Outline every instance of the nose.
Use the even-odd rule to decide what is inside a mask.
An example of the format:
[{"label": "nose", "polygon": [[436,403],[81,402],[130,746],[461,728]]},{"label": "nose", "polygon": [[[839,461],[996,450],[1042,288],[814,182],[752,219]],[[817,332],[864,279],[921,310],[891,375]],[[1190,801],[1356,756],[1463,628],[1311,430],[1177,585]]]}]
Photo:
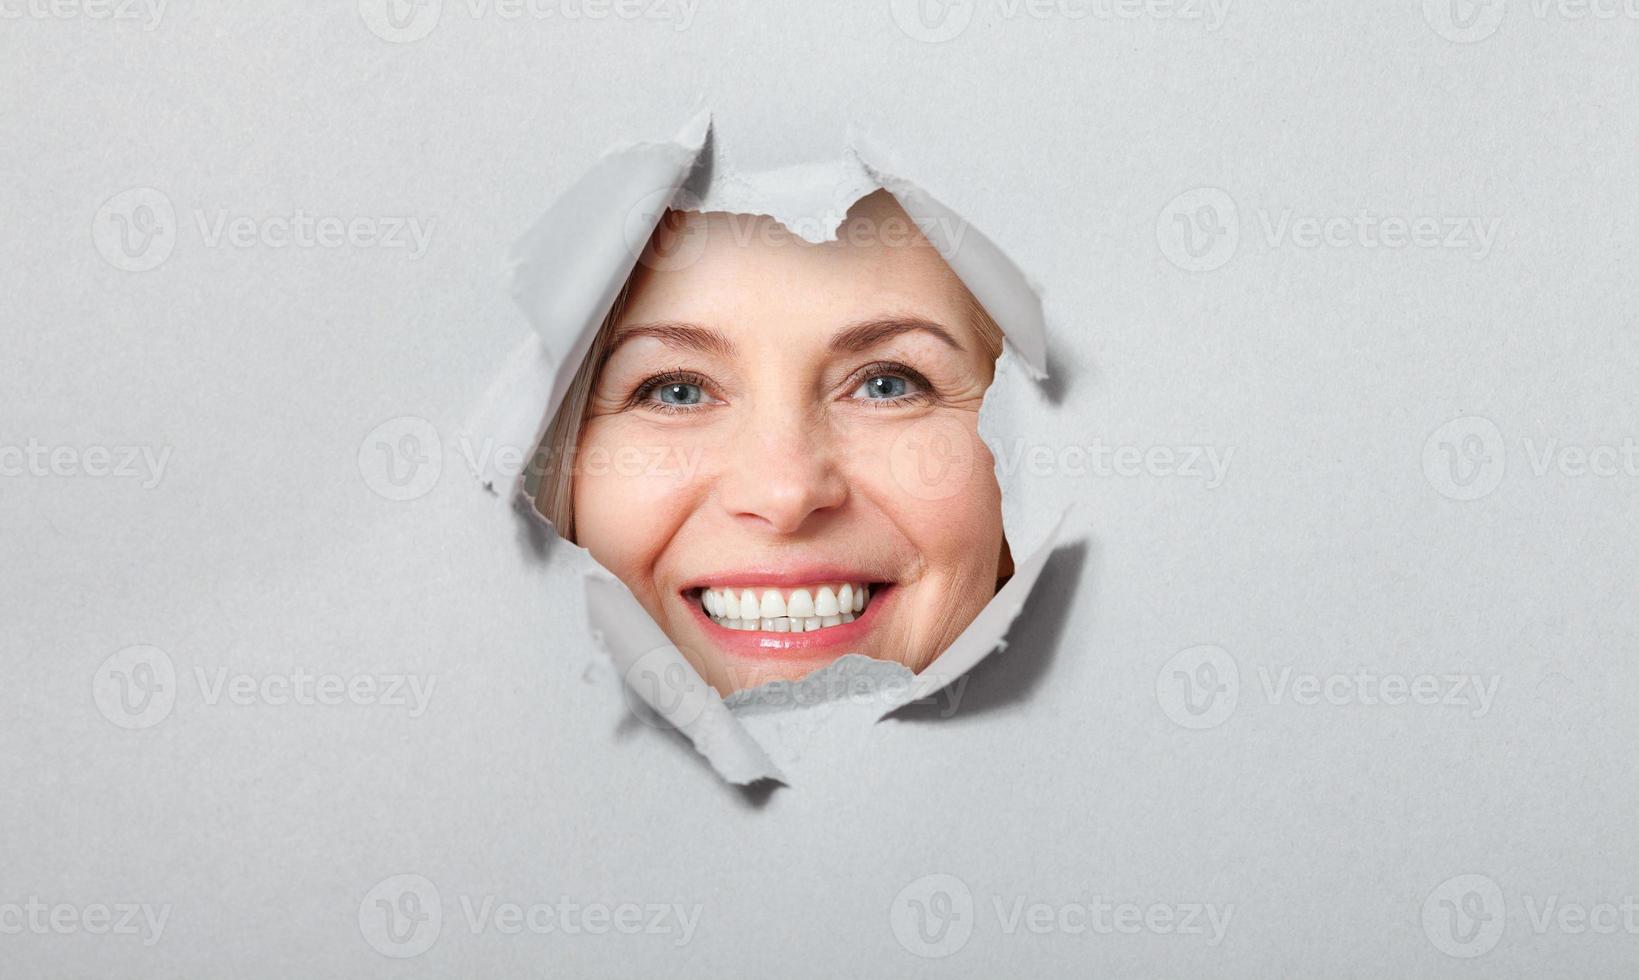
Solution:
[{"label": "nose", "polygon": [[734,520],[768,532],[785,535],[800,532],[809,522],[840,507],[848,497],[848,483],[840,466],[837,441],[826,419],[795,409],[750,414],[737,429],[732,446],[724,449],[732,457],[719,481],[719,500]]}]

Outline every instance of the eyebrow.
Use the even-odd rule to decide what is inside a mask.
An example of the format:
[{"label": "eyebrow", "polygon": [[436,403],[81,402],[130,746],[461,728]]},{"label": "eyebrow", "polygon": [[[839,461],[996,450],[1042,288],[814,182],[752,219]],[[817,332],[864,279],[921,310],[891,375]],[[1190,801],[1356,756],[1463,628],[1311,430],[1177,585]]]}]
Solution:
[{"label": "eyebrow", "polygon": [[831,350],[840,352],[859,353],[870,349],[888,340],[906,333],[921,331],[930,334],[957,351],[964,351],[962,344],[945,328],[939,324],[923,318],[911,316],[895,316],[873,319],[855,323],[835,336],[829,344]]},{"label": "eyebrow", "polygon": [[605,360],[626,341],[639,337],[652,337],[675,349],[690,351],[709,356],[732,358],[736,352],[735,345],[720,332],[689,323],[664,321],[625,325],[616,332],[605,354]]},{"label": "eyebrow", "polygon": [[[605,353],[604,362],[626,341],[639,337],[651,337],[672,348],[725,358],[735,357],[736,348],[732,341],[718,331],[687,322],[659,321],[625,325],[618,330]],[[931,335],[957,351],[966,350],[949,330],[936,322],[915,316],[890,316],[856,322],[833,337],[828,346],[834,352],[861,353],[903,334],[920,331]]]}]

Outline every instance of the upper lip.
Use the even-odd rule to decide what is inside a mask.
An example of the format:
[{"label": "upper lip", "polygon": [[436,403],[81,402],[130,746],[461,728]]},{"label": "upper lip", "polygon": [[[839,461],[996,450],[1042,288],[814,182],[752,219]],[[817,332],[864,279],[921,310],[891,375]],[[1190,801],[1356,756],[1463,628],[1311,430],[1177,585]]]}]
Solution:
[{"label": "upper lip", "polygon": [[737,586],[763,586],[783,588],[840,583],[880,583],[892,581],[884,575],[838,565],[798,565],[782,564],[751,567],[714,572],[694,578],[685,585],[683,590]]}]

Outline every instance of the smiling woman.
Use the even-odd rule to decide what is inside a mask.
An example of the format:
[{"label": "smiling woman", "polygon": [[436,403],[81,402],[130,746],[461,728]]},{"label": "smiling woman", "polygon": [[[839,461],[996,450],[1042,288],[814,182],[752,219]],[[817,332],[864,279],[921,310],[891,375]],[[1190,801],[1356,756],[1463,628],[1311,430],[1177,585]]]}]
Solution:
[{"label": "smiling woman", "polygon": [[719,213],[667,213],[601,328],[545,438],[536,507],[557,529],[620,578],[703,677],[724,694],[775,679],[794,679],[852,652],[922,670],[966,628],[1011,571],[990,454],[976,434],[979,408],[1002,347],[1002,332],[887,192],[879,191],[854,204],[836,242],[814,245],[788,235],[772,219]]}]

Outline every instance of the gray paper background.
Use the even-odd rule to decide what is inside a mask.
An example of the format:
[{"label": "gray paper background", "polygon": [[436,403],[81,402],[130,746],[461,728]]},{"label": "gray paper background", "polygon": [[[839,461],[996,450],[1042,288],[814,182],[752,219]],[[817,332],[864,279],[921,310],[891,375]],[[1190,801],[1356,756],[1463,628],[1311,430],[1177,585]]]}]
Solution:
[{"label": "gray paper background", "polygon": [[[160,12],[88,0],[3,0],[0,50],[0,972],[8,976],[1625,976],[1639,964],[1635,592],[1639,323],[1633,310],[1639,15],[1623,6],[1532,1],[1234,4],[1222,13],[1179,2],[760,4],[700,0],[698,7],[444,0],[395,27],[377,0],[261,6],[173,2]],[[852,123],[915,163],[921,183],[985,231],[1043,286],[1052,325],[1049,398],[1019,452],[1044,509],[1070,505],[1069,536],[1004,650],[977,668],[953,714],[944,703],[814,741],[799,788],[738,791],[721,783],[686,745],[637,718],[581,632],[584,594],[573,570],[542,563],[515,513],[468,478],[457,432],[528,328],[506,293],[503,256],[545,206],[614,143],[667,137],[703,105],[740,166],[773,167],[836,154]],[[296,672],[339,679],[408,677],[432,689],[422,711],[370,693],[304,706],[278,696]],[[212,231],[243,217],[259,234],[295,212],[360,224],[352,244],[237,245]],[[674,917],[623,934],[562,905],[681,905],[698,917],[686,941]],[[1436,219],[1439,242],[1384,246],[1384,219]],[[162,474],[92,476],[127,447],[166,457]],[[113,929],[123,905],[169,910],[159,935]],[[369,242],[410,217],[429,233],[424,251]],[[1100,476],[1063,449],[1098,445],[1128,463]],[[1179,464],[1207,447],[1230,462],[1220,484]],[[508,933],[485,908],[551,906]],[[250,694],[213,693],[243,675]]]}]

